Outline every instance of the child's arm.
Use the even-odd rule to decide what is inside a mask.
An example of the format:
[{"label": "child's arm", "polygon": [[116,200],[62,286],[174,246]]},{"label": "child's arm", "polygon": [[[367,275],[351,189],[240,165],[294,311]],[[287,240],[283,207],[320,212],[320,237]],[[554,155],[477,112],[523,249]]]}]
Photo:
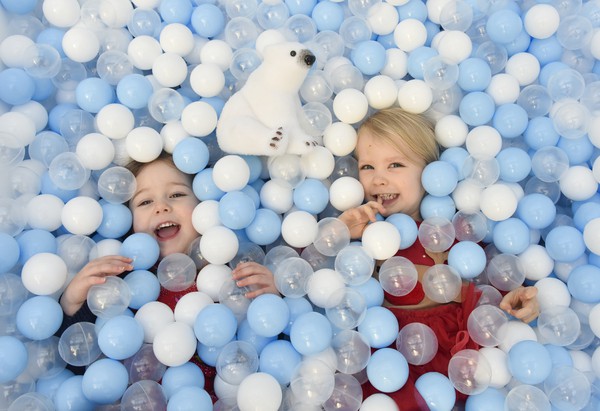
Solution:
[{"label": "child's arm", "polygon": [[238,287],[250,286],[253,290],[245,294],[247,298],[254,298],[262,294],[269,293],[280,295],[275,285],[274,276],[268,268],[255,262],[244,262],[239,264],[238,264],[232,272],[233,279],[235,280]]},{"label": "child's arm", "polygon": [[60,303],[64,313],[68,316],[73,316],[81,307],[86,300],[89,289],[94,285],[104,283],[107,276],[119,275],[126,271],[133,269],[130,258],[119,256],[104,256],[91,261],[81,269],[70,282],[64,291],[60,299]]},{"label": "child's arm", "polygon": [[351,238],[354,239],[361,238],[364,230],[369,223],[376,221],[376,214],[385,212],[383,205],[375,201],[369,201],[369,202],[358,207],[346,210],[338,218],[346,224],[350,231]]},{"label": "child's arm", "polygon": [[505,294],[499,306],[499,307],[516,318],[528,323],[537,318],[539,314],[539,303],[537,297],[537,288],[533,287],[519,287]]}]

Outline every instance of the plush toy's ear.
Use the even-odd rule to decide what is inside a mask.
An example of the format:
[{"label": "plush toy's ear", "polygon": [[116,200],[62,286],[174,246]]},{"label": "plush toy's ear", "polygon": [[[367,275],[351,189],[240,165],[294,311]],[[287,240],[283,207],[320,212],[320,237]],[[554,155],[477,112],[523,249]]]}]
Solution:
[{"label": "plush toy's ear", "polygon": [[255,43],[255,48],[259,55],[264,59],[264,52],[265,48],[271,45],[276,44],[282,43],[287,41],[285,37],[281,31],[273,29],[268,29],[270,30],[266,30],[259,35]]}]

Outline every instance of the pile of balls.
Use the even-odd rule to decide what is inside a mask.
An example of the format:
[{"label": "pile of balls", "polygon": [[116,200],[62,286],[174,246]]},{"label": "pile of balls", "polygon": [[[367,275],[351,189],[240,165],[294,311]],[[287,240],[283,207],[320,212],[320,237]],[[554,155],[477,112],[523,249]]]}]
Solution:
[{"label": "pile of balls", "polygon": [[[168,409],[173,410],[397,410],[395,403],[383,393],[364,399],[360,386],[366,380],[385,394],[403,386],[409,364],[424,364],[434,356],[438,345],[432,330],[417,326],[400,329],[392,313],[382,306],[383,290],[398,295],[409,293],[417,279],[411,265],[393,255],[419,238],[427,249],[445,251],[453,244],[445,270],[430,274],[446,281],[444,292],[425,290],[433,301],[450,302],[464,279],[477,282],[486,300],[469,317],[469,333],[482,350],[463,350],[453,357],[447,375],[429,373],[416,386],[432,410],[451,410],[455,403],[455,390],[468,395],[466,410],[597,410],[600,405],[600,159],[600,1],[344,0],[206,0],[0,0],[0,275],[0,410]],[[407,215],[396,215],[370,225],[360,243],[351,242],[337,214],[364,201],[353,158],[357,126],[370,112],[395,105],[434,117],[441,158],[425,167],[422,180],[427,193],[421,207],[423,222],[419,229]],[[214,134],[221,108],[261,62],[261,48],[280,38],[304,43],[317,58],[300,91],[307,129],[323,143],[307,154],[263,158],[222,153]],[[194,192],[201,201],[193,215],[194,228],[202,235],[192,254],[162,259],[156,275],[148,271],[159,259],[155,241],[139,233],[126,237],[133,223],[127,204],[136,182],[123,166],[130,160],[153,161],[162,150],[172,153],[177,168],[194,176]],[[91,291],[87,302],[99,321],[76,324],[57,337],[63,314],[57,299],[69,280],[93,257],[119,253],[135,257],[135,270],[124,279],[113,277]],[[249,301],[230,278],[231,267],[241,260],[259,261],[271,269],[282,297],[267,294]],[[522,284],[536,285],[542,313],[533,326],[512,320],[496,307],[500,293]],[[196,282],[200,291],[182,297],[174,312],[155,301],[161,287],[181,291]],[[215,405],[205,390],[203,372],[189,360],[195,354],[217,370]],[[376,260],[385,260],[378,282],[371,275]],[[84,376],[74,375],[65,365],[87,366]],[[415,335],[424,341],[417,351],[409,344]]]}]

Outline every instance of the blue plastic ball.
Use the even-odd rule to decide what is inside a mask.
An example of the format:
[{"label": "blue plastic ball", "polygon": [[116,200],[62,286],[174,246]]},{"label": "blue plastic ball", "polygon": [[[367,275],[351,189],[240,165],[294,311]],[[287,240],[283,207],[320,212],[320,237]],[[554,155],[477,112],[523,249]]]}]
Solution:
[{"label": "blue plastic ball", "polygon": [[567,281],[567,285],[572,297],[584,303],[591,304],[597,304],[600,300],[600,267],[589,264],[585,264],[575,267],[570,273]]},{"label": "blue plastic ball", "polygon": [[423,170],[421,177],[421,181],[424,189],[431,195],[440,197],[450,195],[458,183],[458,173],[452,164],[439,160],[427,164]]},{"label": "blue plastic ball", "polygon": [[281,234],[281,225],[282,221],[280,215],[274,212],[272,209],[261,208],[256,211],[255,216],[251,223],[245,228],[245,232],[251,242],[260,245],[266,245],[274,243]]},{"label": "blue plastic ball", "polygon": [[351,59],[354,65],[365,75],[374,75],[380,72],[383,68],[386,62],[386,52],[384,46],[377,42],[372,40],[368,40],[357,43],[351,52]]},{"label": "blue plastic ball", "polygon": [[225,17],[223,13],[216,5],[208,3],[202,3],[193,10],[191,17],[191,25],[196,34],[202,37],[211,38],[216,36],[223,32],[225,25]]},{"label": "blue plastic ball", "polygon": [[408,74],[415,79],[423,80],[424,77],[423,72],[426,64],[429,59],[438,55],[438,52],[434,49],[430,47],[425,46],[421,46],[410,52],[408,56],[407,63],[407,68]]},{"label": "blue plastic ball", "polygon": [[479,126],[487,124],[493,118],[495,110],[495,104],[491,96],[484,92],[476,91],[467,94],[463,97],[459,105],[459,112],[460,116],[465,123],[471,126]]},{"label": "blue plastic ball", "polygon": [[507,147],[499,152],[496,157],[500,171],[500,179],[506,182],[516,183],[524,180],[530,174],[531,168],[531,159],[528,153],[522,149],[515,147]]},{"label": "blue plastic ball", "polygon": [[250,326],[258,335],[266,337],[274,337],[281,333],[288,324],[290,315],[288,306],[282,298],[273,294],[262,294],[252,300],[248,308],[247,315],[247,319]]},{"label": "blue plastic ball", "polygon": [[98,113],[100,109],[109,104],[114,102],[116,94],[114,88],[105,80],[95,77],[90,77],[81,81],[77,86],[75,90],[75,95],[77,103],[81,109],[91,113]]},{"label": "blue plastic ball", "polygon": [[296,318],[291,327],[290,334],[290,340],[296,351],[303,355],[308,355],[315,354],[322,351],[330,345],[333,335],[331,324],[324,315],[316,312],[309,312],[300,315]]},{"label": "blue plastic ball", "polygon": [[344,9],[337,3],[330,1],[321,1],[315,5],[312,11],[311,16],[319,31],[331,30],[332,31],[338,31],[344,19]]},{"label": "blue plastic ball", "polygon": [[504,411],[505,393],[496,388],[488,387],[487,389],[480,393],[468,396],[465,405],[465,411]]},{"label": "blue plastic ball", "polygon": [[463,60],[459,65],[459,76],[456,84],[463,90],[467,92],[478,91],[484,91],[490,83],[492,74],[491,73],[491,68],[487,62],[480,58],[474,57]]},{"label": "blue plastic ball", "polygon": [[285,0],[284,2],[287,6],[290,12],[290,15],[303,14],[309,16],[312,14],[312,11],[317,3],[317,0]]},{"label": "blue plastic ball", "polygon": [[83,381],[83,376],[79,375],[74,375],[63,382],[57,389],[54,398],[54,404],[57,411],[70,411],[72,410],[91,411],[95,410],[98,404],[88,398],[84,394],[82,385]]},{"label": "blue plastic ball", "polygon": [[471,279],[476,277],[484,271],[487,262],[485,252],[480,245],[471,241],[462,241],[451,247],[448,256],[448,264],[456,270],[463,279]]},{"label": "blue plastic ball", "polygon": [[377,307],[382,305],[384,300],[384,292],[379,282],[375,278],[371,277],[364,283],[359,285],[351,286],[349,287],[357,291],[364,297],[367,308],[373,307]]},{"label": "blue plastic ball", "polygon": [[273,376],[280,384],[285,385],[289,384],[294,374],[296,368],[302,360],[302,356],[297,352],[289,341],[283,340],[275,340],[266,345],[260,353],[259,362],[259,371],[267,373]]},{"label": "blue plastic ball", "polygon": [[296,298],[285,297],[283,298],[287,305],[290,313],[289,320],[287,327],[284,329],[283,334],[290,335],[292,325],[296,319],[301,315],[305,313],[312,312],[312,306],[310,302],[304,297]]},{"label": "blue plastic ball", "polygon": [[26,103],[31,100],[34,95],[35,89],[35,84],[31,77],[21,68],[6,68],[0,72],[0,100],[9,105],[21,105]]},{"label": "blue plastic ball", "polygon": [[163,0],[159,3],[158,10],[160,16],[165,23],[177,23],[186,24],[189,22],[193,7],[192,2],[188,0]]},{"label": "blue plastic ball", "polygon": [[415,382],[415,387],[428,406],[431,411],[439,411],[452,409],[456,401],[456,392],[448,377],[438,372],[427,372],[419,377]]},{"label": "blue plastic ball", "polygon": [[153,237],[146,233],[134,233],[124,240],[120,248],[120,255],[133,259],[132,264],[135,270],[146,270],[151,268],[158,260],[160,253],[160,249],[158,243]]},{"label": "blue plastic ball", "polygon": [[493,242],[500,252],[510,254],[521,254],[530,244],[529,228],[522,220],[513,217],[499,222],[494,226],[493,233]]},{"label": "blue plastic ball", "polygon": [[561,262],[573,262],[584,254],[586,247],[583,238],[582,233],[574,227],[564,225],[562,226],[558,226],[549,231],[545,239],[545,246],[549,256],[556,261]]},{"label": "blue plastic ball", "polygon": [[211,347],[221,347],[230,342],[236,333],[237,325],[237,320],[234,314],[230,308],[223,304],[212,304],[203,308],[198,314],[193,327],[195,335],[201,344]]},{"label": "blue plastic ball", "polygon": [[127,371],[125,367],[121,362],[107,358],[103,358],[93,363],[86,369],[81,383],[82,391],[86,398],[98,404],[110,404],[120,399],[127,388],[129,379]]},{"label": "blue plastic ball", "polygon": [[411,18],[424,22],[427,20],[428,14],[426,4],[419,0],[410,0],[396,7],[399,15],[400,21]]},{"label": "blue plastic ball", "polygon": [[366,371],[370,383],[378,390],[384,393],[388,393],[396,391],[403,387],[408,378],[408,363],[403,355],[397,350],[390,348],[381,348],[373,353],[367,365]]},{"label": "blue plastic ball", "polygon": [[156,275],[149,271],[145,270],[136,270],[127,274],[124,279],[128,286],[131,292],[131,300],[128,306],[133,309],[138,309],[148,302],[155,301],[158,299],[160,292],[160,284]]},{"label": "blue plastic ball", "polygon": [[186,387],[191,387],[204,388],[205,382],[205,377],[199,366],[191,362],[187,362],[180,366],[168,367],[162,377],[161,384],[168,399],[172,397],[179,389]]},{"label": "blue plastic ball", "polygon": [[12,380],[16,379],[27,367],[28,357],[27,349],[24,343],[15,337],[11,336],[0,336],[0,383],[5,384]]},{"label": "blue plastic ball", "polygon": [[369,344],[373,348],[381,348],[386,347],[395,342],[399,331],[399,327],[397,319],[391,311],[384,307],[371,307],[367,309],[364,319],[358,326],[358,332],[364,336]]},{"label": "blue plastic ball", "polygon": [[570,165],[582,164],[588,162],[592,157],[596,149],[587,135],[577,138],[568,138],[560,137],[557,147],[561,148],[568,156]]},{"label": "blue plastic ball", "polygon": [[209,150],[205,143],[199,138],[188,137],[180,141],[175,147],[173,151],[173,160],[177,168],[181,171],[187,174],[195,174],[201,171],[207,166],[209,159]]},{"label": "blue plastic ball", "polygon": [[519,200],[516,213],[519,218],[531,229],[543,229],[549,226],[553,222],[556,215],[556,206],[548,196],[538,193],[532,193],[526,195]]},{"label": "blue plastic ball", "polygon": [[10,235],[5,233],[0,233],[0,273],[5,273],[9,271],[19,261],[20,251],[19,245],[16,239]]},{"label": "blue plastic ball", "polygon": [[200,201],[211,200],[218,200],[226,193],[217,187],[214,181],[212,176],[213,170],[212,168],[206,168],[199,172],[194,178],[192,187],[195,195]]},{"label": "blue plastic ball", "polygon": [[63,319],[63,314],[61,306],[55,299],[48,296],[34,296],[23,302],[17,313],[16,319],[17,329],[26,337],[33,340],[43,340],[52,336],[59,328]]},{"label": "blue plastic ball", "polygon": [[533,38],[530,43],[528,50],[528,52],[534,56],[540,63],[543,66],[549,63],[560,61],[563,51],[563,49],[555,35],[554,35],[544,39]]},{"label": "blue plastic ball", "polygon": [[499,105],[492,119],[492,126],[505,138],[514,138],[521,135],[526,129],[528,125],[528,115],[524,108],[514,103],[513,103]]},{"label": "blue plastic ball", "polygon": [[98,344],[104,355],[115,360],[123,360],[132,356],[141,348],[144,341],[144,329],[138,321],[131,317],[124,315],[118,315],[107,320],[98,333]]},{"label": "blue plastic ball", "polygon": [[254,219],[256,212],[255,204],[252,198],[247,194],[241,191],[231,191],[224,194],[219,201],[219,217],[221,222],[224,226],[234,230],[246,229]]},{"label": "blue plastic ball", "polygon": [[39,253],[52,253],[56,254],[58,245],[55,237],[49,231],[38,229],[33,229],[29,230],[26,230],[16,237],[20,250],[19,263],[23,264],[32,256]]},{"label": "blue plastic ball", "polygon": [[168,411],[188,411],[192,409],[191,405],[193,404],[193,409],[199,411],[213,411],[213,403],[209,394],[202,388],[191,386],[183,387],[173,394],[169,400],[168,405]]},{"label": "blue plastic ball", "polygon": [[293,197],[294,205],[299,209],[307,212],[311,214],[320,214],[326,207],[329,200],[329,189],[319,180],[310,178],[306,178],[294,188]]},{"label": "blue plastic ball", "polygon": [[387,217],[385,220],[386,221],[394,225],[398,230],[400,234],[400,244],[399,249],[405,249],[413,245],[416,240],[418,236],[418,228],[416,223],[414,219],[406,214],[400,213],[396,213]]},{"label": "blue plastic ball", "polygon": [[523,28],[523,23],[519,14],[512,10],[508,9],[501,9],[490,14],[486,23],[486,31],[489,37],[493,42],[501,44],[506,44],[515,40],[521,32]]},{"label": "blue plastic ball", "polygon": [[426,219],[432,217],[442,217],[448,220],[452,219],[456,211],[456,209],[454,201],[450,195],[442,196],[441,197],[430,195],[426,195],[423,199],[420,205],[421,218]]},{"label": "blue plastic ball", "polygon": [[106,202],[101,202],[102,210],[102,221],[100,225],[96,230],[98,234],[107,239],[118,239],[128,233],[131,227],[133,221],[132,214],[129,208],[123,204],[113,204]]},{"label": "blue plastic ball", "polygon": [[62,369],[62,370],[50,376],[44,376],[39,378],[36,382],[36,392],[37,392],[49,398],[53,398],[58,389],[61,384],[71,377],[75,374],[73,372],[67,369]]},{"label": "blue plastic ball", "polygon": [[140,109],[146,107],[153,93],[153,87],[151,82],[144,76],[140,74],[134,73],[125,76],[117,83],[116,90],[116,95],[120,103],[131,109]]},{"label": "blue plastic ball", "polygon": [[[243,341],[248,343],[252,345],[259,354],[265,346],[276,339],[276,337],[265,337],[258,334],[252,329],[246,317],[239,325],[236,336],[238,341]],[[286,326],[286,328],[289,324],[289,320]],[[289,307],[288,310],[289,313]]]},{"label": "blue plastic ball", "polygon": [[515,379],[525,384],[535,385],[541,383],[549,376],[552,369],[551,357],[544,345],[532,340],[523,340],[513,345],[508,352],[508,366],[509,370]]}]

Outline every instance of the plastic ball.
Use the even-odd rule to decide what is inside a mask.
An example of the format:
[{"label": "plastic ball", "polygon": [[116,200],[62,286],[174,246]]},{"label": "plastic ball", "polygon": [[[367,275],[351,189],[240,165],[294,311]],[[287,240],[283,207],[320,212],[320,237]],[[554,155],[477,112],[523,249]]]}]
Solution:
[{"label": "plastic ball", "polygon": [[184,323],[178,322],[173,322],[166,325],[156,332],[153,342],[153,352],[157,359],[163,364],[169,367],[175,367],[183,364],[190,360],[196,351],[197,342],[192,327]]},{"label": "plastic ball", "polygon": [[399,248],[400,244],[400,234],[394,225],[385,221],[378,221],[367,226],[362,235],[362,245],[370,256],[377,260],[383,260],[387,259],[395,254]]},{"label": "plastic ball", "polygon": [[240,411],[248,411],[258,409],[269,411],[276,411],[282,403],[282,393],[280,385],[274,377],[268,374],[262,372],[258,372],[250,375],[243,380],[239,387],[237,394],[237,403]]},{"label": "plastic ball", "polygon": [[438,341],[432,329],[427,325],[417,322],[413,322],[402,327],[396,339],[396,349],[403,354],[409,364],[418,365],[422,365],[430,362],[436,354],[438,349]]},{"label": "plastic ball", "polygon": [[471,395],[480,393],[488,387],[491,377],[491,370],[489,364],[483,355],[476,351],[469,349],[465,349],[454,354],[450,360],[448,367],[448,376],[454,387],[460,392],[464,394]]},{"label": "plastic ball", "polygon": [[88,292],[87,301],[90,310],[98,317],[107,319],[123,313],[129,305],[131,300],[131,293],[126,282],[119,277],[110,276],[112,277],[106,277],[105,282],[101,284],[93,285]]},{"label": "plastic ball", "polygon": [[374,387],[380,391],[386,393],[397,391],[405,384],[408,378],[408,363],[404,356],[399,352],[390,348],[381,348],[373,353],[366,369],[369,380]]},{"label": "plastic ball", "polygon": [[506,396],[505,403],[505,408],[511,410],[524,406],[533,406],[542,410],[551,410],[550,402],[543,390],[531,385],[524,384],[515,387],[510,390]]},{"label": "plastic ball", "polygon": [[428,269],[425,273],[422,280],[423,288],[426,296],[434,301],[441,303],[445,303],[453,300],[460,294],[462,281],[460,276],[456,270],[449,266],[444,264],[436,264]]},{"label": "plastic ball", "polygon": [[290,340],[296,351],[303,355],[308,355],[315,354],[322,351],[330,345],[332,337],[332,329],[330,324],[325,316],[316,312],[308,312],[298,316],[292,324],[290,331]]},{"label": "plastic ball", "polygon": [[0,351],[0,362],[3,366],[0,375],[0,383],[5,384],[12,380],[15,380],[27,367],[28,356],[27,349],[24,343],[17,339],[15,336],[0,336],[0,347],[3,347]]},{"label": "plastic ball", "polygon": [[346,287],[335,291],[330,297],[326,310],[326,315],[330,322],[336,327],[340,329],[352,329],[362,322],[366,313],[366,300],[359,292],[351,288]]},{"label": "plastic ball", "polygon": [[102,221],[103,213],[102,208],[98,202],[92,198],[83,196],[79,196],[72,199],[67,202],[62,209],[61,218],[63,225],[71,234],[87,235],[91,234],[98,229]]},{"label": "plastic ball", "polygon": [[38,295],[49,295],[55,293],[63,287],[67,279],[67,267],[63,259],[55,254],[42,252],[34,255],[28,259],[23,268],[21,274],[21,278],[25,287],[28,291]]},{"label": "plastic ball", "polygon": [[364,336],[371,347],[376,348],[386,347],[395,341],[399,330],[398,322],[392,312],[386,308],[373,306],[368,308],[364,319],[358,326],[358,332]]},{"label": "plastic ball", "polygon": [[48,172],[51,179],[58,187],[67,190],[73,190],[81,188],[88,179],[90,175],[90,171],[86,169],[75,153],[70,152],[66,152],[56,156],[50,164]]},{"label": "plastic ball", "polygon": [[132,131],[128,133],[125,139],[125,148],[128,155],[134,160],[145,163],[154,160],[159,156],[163,146],[163,142],[159,133],[152,128],[146,126],[142,126],[133,129]]},{"label": "plastic ball", "polygon": [[418,378],[415,383],[416,389],[423,398],[430,408],[450,409],[456,401],[456,394],[453,386],[447,376],[437,372],[427,372]]},{"label": "plastic ball", "polygon": [[273,272],[276,287],[281,294],[287,297],[295,298],[304,296],[306,293],[306,286],[309,279],[313,273],[313,269],[307,261],[299,257],[294,257],[293,256],[285,259],[279,263]]},{"label": "plastic ball", "polygon": [[128,385],[128,376],[127,371],[121,362],[111,359],[105,358],[97,361],[90,365],[85,372],[81,384],[82,390],[86,398],[94,402],[101,404],[109,404],[116,401],[122,397],[126,390]]},{"label": "plastic ball", "polygon": [[537,320],[537,326],[541,336],[550,344],[558,346],[567,346],[575,341],[580,332],[581,328],[580,320],[575,312],[571,308],[562,306],[550,307],[543,310]]},{"label": "plastic ball", "polygon": [[230,308],[222,304],[212,304],[206,306],[199,312],[194,324],[194,332],[201,343],[208,346],[215,347],[219,347],[223,346],[233,338],[237,325],[237,320]]},{"label": "plastic ball", "polygon": [[434,252],[441,252],[447,250],[451,246],[455,239],[455,232],[454,227],[450,221],[442,217],[431,217],[424,220],[419,227],[418,236],[419,240],[425,249]]},{"label": "plastic ball", "polygon": [[471,338],[478,344],[485,347],[493,347],[498,345],[503,339],[508,318],[504,312],[496,306],[488,304],[484,304],[475,308],[469,316],[467,326]]},{"label": "plastic ball", "polygon": [[59,353],[62,359],[68,364],[76,366],[87,366],[94,362],[102,353],[98,344],[98,339],[94,324],[87,322],[79,322],[68,327],[61,335],[58,346]]},{"label": "plastic ball", "polygon": [[586,405],[590,399],[591,393],[590,383],[583,372],[573,367],[567,366],[554,367],[549,376],[544,382],[544,391],[547,395],[549,401],[554,407],[572,410],[580,409]]},{"label": "plastic ball", "polygon": [[549,231],[546,236],[545,243],[546,248],[550,257],[559,262],[570,262],[575,260],[583,254],[585,250],[585,242],[584,244],[582,233],[574,227],[568,226],[557,226]]},{"label": "plastic ball", "polygon": [[137,407],[159,408],[167,406],[167,399],[161,386],[157,381],[143,380],[132,383],[124,393],[120,402],[122,410],[126,411],[133,410]]},{"label": "plastic ball", "polygon": [[109,319],[100,330],[98,333],[98,344],[103,353],[108,357],[117,360],[122,360],[132,356],[142,347],[144,336],[144,331],[141,325],[133,318],[125,315],[119,315]]},{"label": "plastic ball", "polygon": [[327,400],[333,392],[335,384],[334,370],[329,367],[329,365],[319,359],[309,357],[301,362],[297,367],[293,374],[290,385],[293,394],[300,398],[309,405],[316,406],[321,404]]},{"label": "plastic ball", "polygon": [[[257,297],[249,305],[247,313],[247,319],[250,326],[254,332],[261,336],[268,337],[273,337],[281,333],[285,328],[289,321],[289,310],[282,298],[272,294],[265,294]],[[225,381],[230,382],[226,378]]]},{"label": "plastic ball", "polygon": [[393,256],[385,261],[379,268],[379,281],[384,291],[394,296],[402,296],[411,292],[415,287],[418,280],[418,273],[413,263],[405,257]]},{"label": "plastic ball", "polygon": [[336,292],[344,287],[343,277],[337,272],[331,269],[324,268],[316,271],[308,278],[306,285],[306,292],[311,302],[317,306],[324,308],[329,307],[332,303],[331,296]]},{"label": "plastic ball", "polygon": [[143,344],[141,348],[132,356],[126,359],[124,362],[129,374],[129,379],[131,383],[133,383],[144,380],[160,381],[163,377],[167,368],[164,364],[160,363],[154,354],[152,344]]},{"label": "plastic ball", "polygon": [[282,236],[286,243],[293,247],[303,248],[314,242],[318,232],[318,225],[314,216],[305,211],[295,211],[288,214],[283,220],[281,227]]},{"label": "plastic ball", "polygon": [[536,385],[544,381],[549,376],[552,369],[552,364],[550,360],[550,355],[544,346],[536,341],[524,340],[513,345],[508,353],[508,366],[514,378],[526,384]]},{"label": "plastic ball", "polygon": [[6,271],[5,273],[0,275],[0,295],[2,295],[2,299],[0,303],[0,314],[3,316],[11,316],[15,314],[23,302],[27,299],[29,291],[24,286],[21,278],[15,274]]},{"label": "plastic ball", "polygon": [[248,182],[249,178],[249,167],[245,160],[241,157],[236,155],[228,155],[217,160],[213,167],[213,176],[215,184],[218,188],[225,192],[237,190],[241,190]]},{"label": "plastic ball", "polygon": [[132,198],[137,186],[135,176],[127,169],[125,167],[115,166],[103,171],[98,180],[98,190],[103,199],[104,199],[110,203],[117,204],[125,203]]},{"label": "plastic ball", "polygon": [[350,88],[346,88],[337,93],[333,101],[333,111],[335,115],[339,120],[350,124],[354,124],[362,120],[368,112],[368,101],[366,96],[359,90]]},{"label": "plastic ball", "polygon": [[25,301],[18,310],[16,316],[16,325],[18,330],[26,337],[33,340],[44,340],[51,337],[59,328],[63,316],[61,307],[55,299],[47,296],[35,296]]}]

